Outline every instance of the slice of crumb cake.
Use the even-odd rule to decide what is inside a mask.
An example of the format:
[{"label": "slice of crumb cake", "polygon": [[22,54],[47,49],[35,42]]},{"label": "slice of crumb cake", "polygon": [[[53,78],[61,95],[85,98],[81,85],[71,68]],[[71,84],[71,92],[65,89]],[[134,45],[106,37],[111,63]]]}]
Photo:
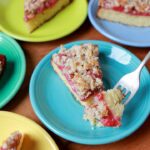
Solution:
[{"label": "slice of crumb cake", "polygon": [[5,140],[0,148],[0,150],[21,150],[22,145],[24,137],[24,136],[20,131],[16,131],[14,132]]},{"label": "slice of crumb cake", "polygon": [[121,125],[121,120],[124,108],[124,106],[121,102],[124,97],[120,90],[118,89],[113,89],[105,91],[96,94],[91,104],[85,106],[84,115],[84,119],[90,121],[91,125],[96,126],[107,126],[111,127],[115,126],[116,127]]},{"label": "slice of crumb cake", "polygon": [[37,28],[43,24],[54,16],[66,6],[72,1],[70,0],[25,0],[24,5],[24,17],[26,25],[29,31],[30,32],[34,31]]},{"label": "slice of crumb cake", "polygon": [[71,47],[72,48],[67,49],[63,47],[60,48],[60,51],[52,56],[51,63],[53,67],[56,72],[64,82],[71,92],[80,103],[81,104],[85,107],[84,115],[84,119],[90,121],[91,125],[100,126],[109,126],[116,127],[121,125],[121,117],[123,113],[124,107],[124,106],[121,102],[124,96],[123,95],[120,90],[116,89],[108,90],[109,91],[104,91],[102,78],[102,72],[100,68],[99,57],[99,50],[97,45],[89,44],[84,44],[80,45],[76,45]]},{"label": "slice of crumb cake", "polygon": [[72,93],[80,103],[84,105],[84,101],[85,102],[93,96],[96,92],[104,90],[103,89],[102,74],[98,60],[98,57],[99,53],[98,48],[96,45],[88,44],[84,44],[79,46],[74,46],[69,49],[65,49],[64,47],[61,47],[60,51],[56,54],[53,55],[51,62],[54,69],[60,77],[65,83]]}]

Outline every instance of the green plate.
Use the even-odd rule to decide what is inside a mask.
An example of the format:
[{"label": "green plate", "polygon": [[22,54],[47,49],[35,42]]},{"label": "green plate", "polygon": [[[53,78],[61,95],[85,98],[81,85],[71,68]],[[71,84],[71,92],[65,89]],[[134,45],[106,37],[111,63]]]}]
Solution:
[{"label": "green plate", "polygon": [[1,108],[10,101],[17,92],[19,89],[23,81],[25,74],[26,68],[26,64],[24,54],[21,48],[17,43],[17,42],[9,37],[2,33],[0,33],[0,54],[4,54],[6,56],[7,60],[6,68],[5,68],[4,72],[0,78],[0,108]]},{"label": "green plate", "polygon": [[0,0],[0,30],[17,39],[25,41],[38,42],[54,40],[65,36],[73,32],[74,31],[83,23],[87,16],[87,7],[88,5],[87,0],[73,0],[73,2],[60,12],[52,19],[43,25],[32,33],[28,33],[25,23],[23,19],[24,13],[24,0]]}]

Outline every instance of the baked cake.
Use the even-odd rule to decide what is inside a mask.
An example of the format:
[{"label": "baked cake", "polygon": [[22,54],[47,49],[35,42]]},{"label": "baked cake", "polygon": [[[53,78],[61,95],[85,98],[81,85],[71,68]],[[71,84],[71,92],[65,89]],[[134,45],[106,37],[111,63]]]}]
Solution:
[{"label": "baked cake", "polygon": [[51,62],[54,69],[65,83],[68,87],[77,100],[83,104],[84,104],[83,101],[87,101],[91,96],[98,91],[102,91],[103,89],[102,74],[98,60],[98,48],[96,45],[88,44],[84,44],[80,46],[74,46],[68,50],[63,47],[61,47],[61,49],[58,54],[54,54]]},{"label": "baked cake", "polygon": [[118,89],[110,89],[112,90],[105,91],[98,93],[95,95],[93,100],[91,103],[91,104],[85,106],[84,117],[85,120],[89,120],[92,126],[106,126],[111,127],[115,126],[116,127],[121,125],[121,118],[123,113],[124,107],[124,106],[121,102],[124,97],[120,90]]},{"label": "baked cake", "polygon": [[72,1],[70,0],[25,0],[24,7],[24,17],[28,30],[31,32],[37,28],[45,22],[52,18],[55,15]]},{"label": "baked cake", "polygon": [[0,150],[21,150],[23,139],[24,138],[23,134],[18,131],[13,132],[6,140],[5,140],[0,148]]},{"label": "baked cake", "polygon": [[0,54],[0,75],[1,75],[5,67],[6,63],[6,57],[4,55]]},{"label": "baked cake", "polygon": [[[100,68],[99,57],[99,50],[97,45],[89,44],[84,44],[82,45],[76,45],[68,49],[61,47],[59,52],[58,53],[53,55],[51,61],[51,63],[53,67],[56,72],[64,82],[78,101],[81,104],[85,107],[85,111],[84,118],[85,119],[90,121],[92,125],[101,126],[120,126],[121,124],[120,122],[124,106],[121,103],[122,98],[123,100],[123,95],[120,90],[116,89],[109,90],[104,92],[104,88],[102,78],[102,72]],[[100,119],[101,114],[104,118],[103,113],[107,117],[106,121]],[[100,120],[102,121],[97,121],[97,117]],[[97,105],[99,107],[94,107]]]},{"label": "baked cake", "polygon": [[135,26],[140,26],[138,27],[145,26],[150,26],[150,0],[99,0],[98,3],[99,6],[98,7],[97,16],[103,19],[110,20],[110,21],[119,22],[121,23],[130,25]]}]

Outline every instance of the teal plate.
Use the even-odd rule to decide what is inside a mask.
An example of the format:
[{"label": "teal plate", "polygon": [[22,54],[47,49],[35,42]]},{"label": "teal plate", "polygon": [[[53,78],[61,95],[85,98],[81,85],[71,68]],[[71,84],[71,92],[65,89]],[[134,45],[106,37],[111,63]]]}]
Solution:
[{"label": "teal plate", "polygon": [[[123,117],[122,124],[121,128],[115,128],[105,127],[92,129],[89,122],[82,119],[83,113],[83,108],[75,99],[63,82],[54,71],[50,63],[51,58],[54,53],[58,52],[59,48],[57,48],[45,56],[42,60],[37,66],[34,71],[31,79],[30,86],[30,97],[33,108],[35,112],[39,118],[45,125],[45,126],[56,134],[68,140],[79,143],[86,144],[104,144],[114,142],[124,138],[128,136],[140,127],[148,116],[150,112],[150,77],[149,73],[146,68],[143,69],[141,74],[140,81],[140,89],[130,103],[126,106]],[[126,49],[110,43],[99,41],[94,41],[79,41],[71,43],[65,45],[66,48],[70,48],[71,46],[86,43],[90,43],[98,45],[100,50],[100,60],[101,66],[104,76],[103,80],[106,88],[112,88],[115,84],[123,75],[132,71],[139,65],[140,61],[139,59]]]},{"label": "teal plate", "polygon": [[23,81],[25,74],[26,68],[26,64],[24,54],[21,48],[17,43],[16,41],[6,35],[2,33],[0,33],[0,54],[4,54],[6,56],[7,60],[6,68],[5,68],[4,72],[0,78],[0,109],[12,99],[19,89]]}]

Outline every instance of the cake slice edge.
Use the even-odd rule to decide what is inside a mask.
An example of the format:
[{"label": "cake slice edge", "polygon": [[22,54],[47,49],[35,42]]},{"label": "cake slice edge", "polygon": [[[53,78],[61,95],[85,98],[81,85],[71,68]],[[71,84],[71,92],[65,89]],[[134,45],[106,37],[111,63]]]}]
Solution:
[{"label": "cake slice edge", "polygon": [[143,27],[147,27],[150,26],[150,16],[139,16],[131,15],[126,13],[120,12],[110,9],[102,8],[100,7],[97,12],[97,16],[102,19],[108,20],[113,22],[117,22],[133,26]]},{"label": "cake slice edge", "polygon": [[63,7],[65,7],[72,1],[70,0],[59,0],[55,5],[54,7],[50,8],[49,8],[45,10],[41,13],[35,15],[35,17],[30,20],[29,20],[25,22],[28,29],[30,33],[32,32],[46,22],[56,15],[57,13],[63,9]]},{"label": "cake slice edge", "polygon": [[91,103],[92,100],[94,95],[92,95],[85,100],[86,101],[81,101],[77,94],[73,91],[67,80],[63,74],[62,75],[61,71],[53,61],[54,60],[51,60],[51,64],[54,70],[65,84],[74,96],[79,103],[84,106],[85,106]]}]

